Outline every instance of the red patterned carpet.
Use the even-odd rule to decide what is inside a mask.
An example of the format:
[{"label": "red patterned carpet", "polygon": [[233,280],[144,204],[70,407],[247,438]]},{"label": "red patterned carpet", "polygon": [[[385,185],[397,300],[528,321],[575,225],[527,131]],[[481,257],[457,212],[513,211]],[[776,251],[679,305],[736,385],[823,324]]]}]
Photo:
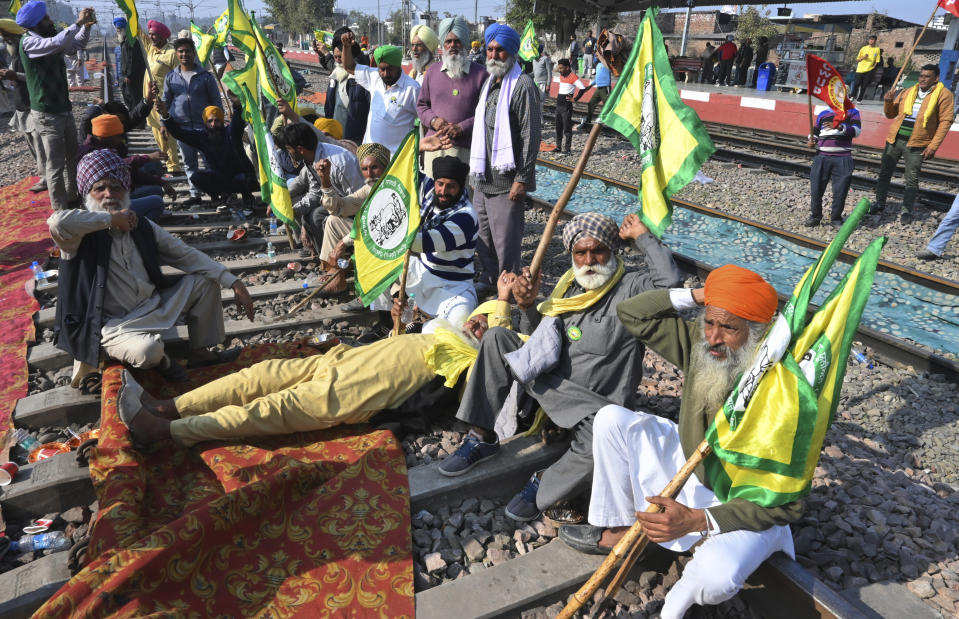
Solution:
[{"label": "red patterned carpet", "polygon": [[52,214],[48,193],[33,194],[26,190],[37,181],[37,177],[28,177],[13,185],[0,188],[0,301],[0,322],[4,327],[0,332],[0,437],[11,425],[11,416],[18,399],[26,396],[28,376],[26,357],[27,343],[33,341],[35,334],[33,314],[40,309],[32,294],[25,289],[25,284],[32,283],[31,262],[37,260],[42,264],[53,244],[45,220]]},{"label": "red patterned carpet", "polygon": [[[119,420],[116,407],[122,369],[116,365],[104,373],[100,440],[90,465],[101,511],[93,527],[87,565],[40,609],[34,617],[106,616],[413,617],[414,611],[408,482],[403,451],[391,433],[358,426],[345,426],[325,431],[253,440],[246,443],[205,443],[186,450],[167,441],[141,453],[132,449],[128,432]],[[268,358],[303,356],[316,352],[292,343],[246,348],[236,363],[191,372],[192,387]],[[138,377],[152,395],[170,397],[176,392],[151,372]]]}]

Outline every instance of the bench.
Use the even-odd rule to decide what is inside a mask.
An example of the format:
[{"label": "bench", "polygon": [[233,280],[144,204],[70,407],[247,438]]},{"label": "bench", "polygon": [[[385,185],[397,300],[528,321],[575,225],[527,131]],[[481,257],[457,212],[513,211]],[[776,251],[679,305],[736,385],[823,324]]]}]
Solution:
[{"label": "bench", "polygon": [[[675,76],[678,80],[678,74],[682,73],[684,82],[697,82],[703,67],[703,63],[700,58],[686,57],[674,57],[670,59],[670,64]],[[693,74],[693,79],[690,81],[690,74]]]}]

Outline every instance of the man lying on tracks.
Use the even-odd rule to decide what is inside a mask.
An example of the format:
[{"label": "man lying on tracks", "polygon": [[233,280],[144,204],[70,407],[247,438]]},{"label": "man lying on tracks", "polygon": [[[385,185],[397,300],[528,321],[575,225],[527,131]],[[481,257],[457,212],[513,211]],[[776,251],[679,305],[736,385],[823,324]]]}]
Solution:
[{"label": "man lying on tracks", "polygon": [[[800,500],[775,508],[765,508],[740,498],[721,504],[707,485],[701,464],[675,500],[657,496],[700,443],[715,414],[747,367],[777,308],[777,292],[756,273],[730,264],[713,271],[706,279],[705,288],[650,291],[619,304],[616,310],[626,330],[684,371],[685,381],[678,425],[664,418],[618,406],[606,406],[596,414],[592,444],[596,457],[588,524],[560,527],[559,537],[572,547],[585,553],[606,554],[637,519],[643,523],[650,540],[674,551],[685,551],[702,541],[680,579],[667,595],[662,618],[680,618],[692,604],[717,604],[734,596],[748,577],[767,557],[779,550],[793,556],[793,544],[788,524],[797,521],[804,510]],[[678,312],[704,305],[706,309],[697,323],[681,319]],[[648,502],[662,506],[662,513],[645,513]]]},{"label": "man lying on tracks", "polygon": [[[219,286],[234,288],[236,303],[253,320],[252,299],[241,281],[222,265],[180,241],[149,220],[140,220],[129,208],[130,169],[112,150],[101,149],[87,154],[78,164],[78,186],[86,201],[86,210],[76,209],[55,212],[48,220],[51,236],[61,251],[59,296],[56,311],[55,344],[75,357],[74,384],[98,367],[102,350],[106,355],[137,368],[155,368],[170,381],[185,381],[185,369],[166,355],[161,335],[185,314],[189,329],[192,363],[199,365],[226,361],[230,355],[218,354],[206,348],[222,343],[225,334]],[[186,274],[172,285],[160,271],[163,264],[174,266]]]},{"label": "man lying on tracks", "polygon": [[146,445],[170,438],[187,447],[206,440],[225,440],[317,430],[343,424],[362,424],[379,411],[398,407],[427,409],[448,393],[476,359],[476,350],[489,325],[509,324],[499,316],[509,314],[507,302],[515,276],[504,273],[498,288],[500,301],[481,305],[460,328],[446,322],[432,333],[404,334],[355,348],[340,343],[321,355],[298,359],[267,360],[219,379],[170,400],[151,399],[129,373],[124,373],[124,384],[118,396],[118,413],[138,444]]},{"label": "man lying on tracks", "polygon": [[[576,498],[588,488],[593,470],[592,431],[594,413],[607,404],[632,402],[642,375],[644,348],[623,326],[615,314],[616,304],[645,290],[670,287],[682,280],[670,250],[646,229],[635,214],[627,217],[620,228],[607,216],[597,213],[582,213],[573,218],[563,229],[563,245],[572,255],[572,268],[561,278],[547,302],[533,306],[539,290],[539,277],[530,282],[527,268],[512,290],[521,311],[521,331],[528,333],[536,326],[535,339],[539,339],[553,356],[552,363],[546,362],[547,354],[530,353],[532,363],[508,363],[506,355],[520,349],[522,343],[517,334],[504,329],[491,329],[480,348],[478,361],[456,416],[474,427],[457,451],[440,463],[439,472],[449,476],[458,476],[499,452],[498,434],[504,438],[515,432],[515,421],[497,418],[508,399],[514,380],[525,374],[512,390],[530,395],[556,425],[573,430],[571,448],[553,465],[534,476],[507,507],[506,515],[523,522],[559,501]],[[645,253],[650,272],[624,273],[624,267],[613,251],[620,239],[628,240]],[[526,366],[539,364],[535,370]]]}]

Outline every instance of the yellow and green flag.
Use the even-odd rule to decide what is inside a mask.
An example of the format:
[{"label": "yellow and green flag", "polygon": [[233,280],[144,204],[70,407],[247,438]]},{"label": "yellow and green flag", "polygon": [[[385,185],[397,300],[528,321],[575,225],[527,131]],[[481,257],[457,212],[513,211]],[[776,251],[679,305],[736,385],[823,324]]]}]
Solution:
[{"label": "yellow and green flag", "polygon": [[22,0],[11,0],[8,7],[8,11],[15,17],[22,6]]},{"label": "yellow and green flag", "polygon": [[215,35],[206,33],[191,21],[190,24],[191,37],[197,50],[197,59],[201,65],[206,65],[211,53],[216,39]]},{"label": "yellow and green flag", "polygon": [[250,19],[259,44],[255,55],[260,83],[260,92],[264,95],[275,105],[280,100],[285,100],[295,111],[296,107],[296,92],[292,74],[286,61],[272,42],[256,21],[255,16]]},{"label": "yellow and green flag", "polygon": [[539,56],[538,49],[539,43],[537,39],[533,21],[529,20],[525,28],[521,38],[518,56],[525,61],[530,62]]},{"label": "yellow and green flag", "polygon": [[241,0],[228,0],[228,23],[227,28],[233,43],[244,52],[248,59],[255,57],[256,47],[256,42],[253,25],[248,14],[244,8]]},{"label": "yellow and green flag", "polygon": [[[127,19],[126,34],[129,44],[132,45],[136,42],[139,34],[139,29],[138,12],[134,0],[114,0]],[[15,2],[19,8],[20,4],[20,0],[13,0],[11,3],[11,12],[13,12],[12,8]]]},{"label": "yellow and green flag", "polygon": [[224,47],[227,43],[227,37],[229,33],[229,7],[215,20],[213,26],[216,39],[214,44],[218,47]]},{"label": "yellow and green flag", "polygon": [[355,218],[351,236],[354,240],[354,259],[356,267],[356,290],[364,305],[369,305],[396,280],[401,273],[405,255],[414,239],[420,224],[419,175],[417,161],[418,147],[418,130],[414,129],[405,137],[385,172],[373,189]]},{"label": "yellow and green flag", "polygon": [[328,47],[332,47],[334,42],[334,33],[329,31],[320,30],[314,29],[313,31],[315,39],[321,42]]},{"label": "yellow and green flag", "polygon": [[714,452],[705,462],[706,477],[717,497],[724,502],[734,499],[746,499],[765,507],[775,507],[797,499],[809,491],[826,433],[834,417],[853,340],[869,296],[884,237],[876,238],[858,258],[839,284],[807,321],[807,310],[811,299],[825,278],[845,242],[870,206],[865,197],[856,207],[835,238],[796,286],[793,294],[760,346],[753,364],[745,373],[714,419],[705,436]]},{"label": "yellow and green flag", "polygon": [[286,224],[296,228],[291,198],[284,178],[274,171],[280,167],[275,162],[276,157],[273,136],[267,131],[258,103],[259,99],[257,91],[259,81],[257,63],[250,62],[244,69],[227,72],[222,79],[224,84],[240,98],[243,106],[243,117],[249,123],[253,130],[260,185],[261,199],[268,204],[275,216]]},{"label": "yellow and green flag", "polygon": [[659,9],[651,8],[646,11],[629,59],[599,117],[599,122],[620,132],[632,143],[641,156],[640,215],[645,225],[659,238],[671,222],[672,208],[670,198],[692,180],[703,163],[716,149],[695,111],[683,103],[677,89],[661,33],[654,20]]}]

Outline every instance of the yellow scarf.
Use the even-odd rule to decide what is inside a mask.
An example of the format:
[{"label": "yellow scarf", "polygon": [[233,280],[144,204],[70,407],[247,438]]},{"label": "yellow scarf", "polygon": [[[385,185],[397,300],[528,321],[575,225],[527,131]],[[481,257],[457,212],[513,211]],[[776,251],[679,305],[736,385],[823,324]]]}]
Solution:
[{"label": "yellow scarf", "polygon": [[434,333],[437,342],[427,350],[425,357],[425,361],[429,368],[437,374],[446,378],[444,385],[449,388],[454,387],[462,372],[471,367],[478,355],[478,351],[467,343],[458,335],[446,329],[437,329]]},{"label": "yellow scarf", "polygon": [[618,260],[617,270],[607,283],[600,287],[572,297],[564,298],[563,296],[574,280],[574,270],[570,269],[561,278],[554,289],[548,300],[540,304],[537,309],[543,316],[555,316],[565,313],[584,310],[597,302],[617,284],[624,274],[624,265],[622,260]]},{"label": "yellow scarf", "polygon": [[[926,106],[922,121],[923,129],[927,126],[929,120],[933,112],[938,110],[937,105],[940,94],[944,87],[943,83],[940,81],[928,95],[927,93],[924,103]],[[918,92],[919,86],[917,84],[908,90],[905,96],[905,111],[907,116],[911,114]]]}]

